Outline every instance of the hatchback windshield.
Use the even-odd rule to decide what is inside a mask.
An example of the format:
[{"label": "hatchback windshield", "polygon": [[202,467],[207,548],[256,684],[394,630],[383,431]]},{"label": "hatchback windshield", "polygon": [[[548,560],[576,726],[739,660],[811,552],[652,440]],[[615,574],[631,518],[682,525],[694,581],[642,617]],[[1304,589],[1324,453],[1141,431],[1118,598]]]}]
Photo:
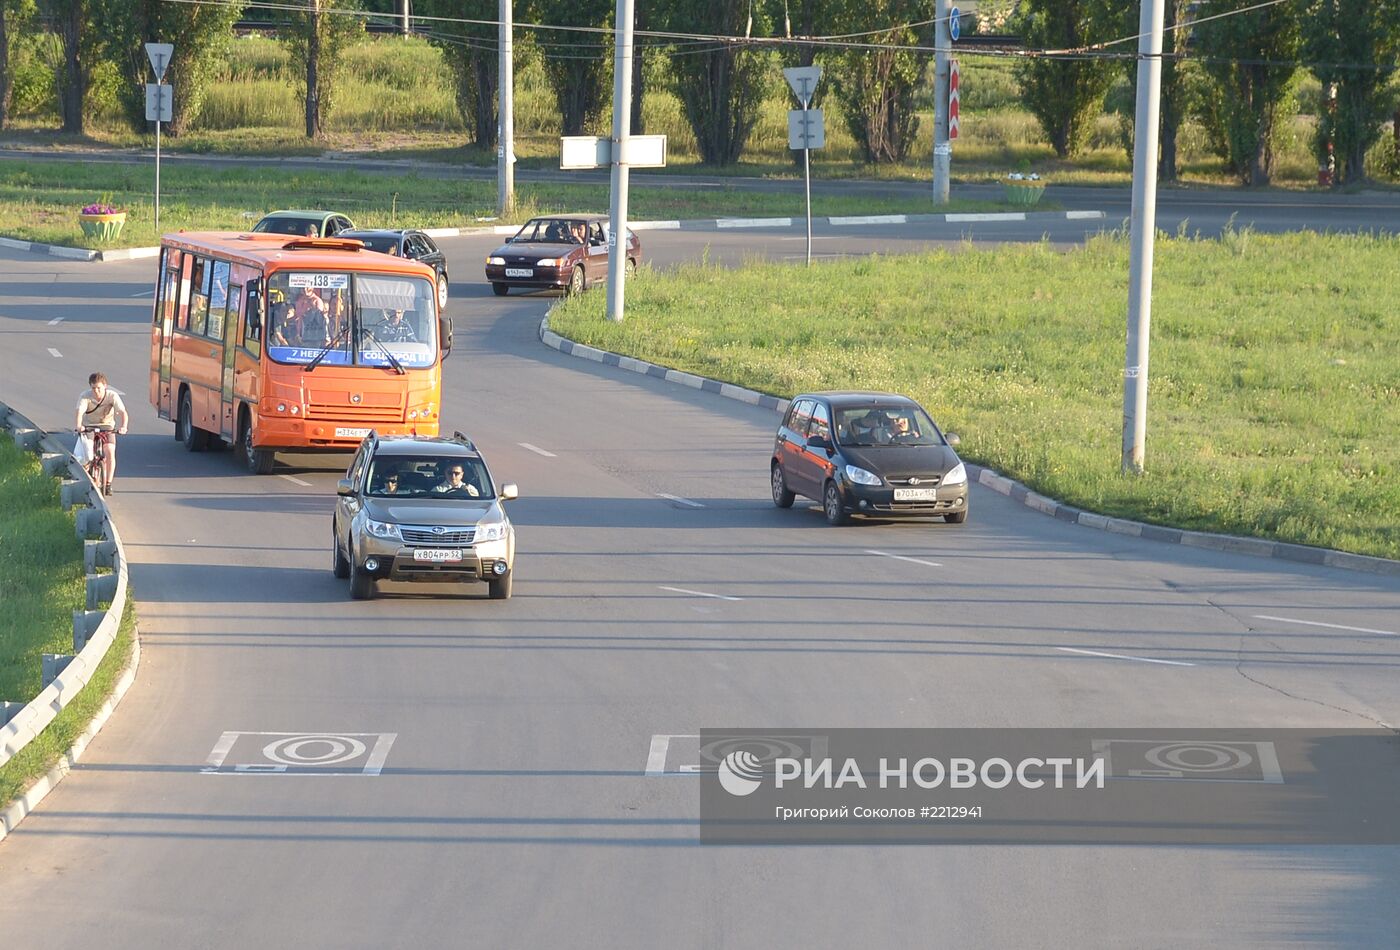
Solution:
[{"label": "hatchback windshield", "polygon": [[266,217],[259,221],[253,229],[255,233],[271,233],[304,236],[320,236],[321,221],[315,219],[294,217]]},{"label": "hatchback windshield", "polygon": [[487,469],[480,458],[462,457],[382,455],[372,461],[367,491],[370,496],[381,498],[457,499],[470,498],[490,499],[495,497],[494,487]]},{"label": "hatchback windshield", "polygon": [[528,221],[512,239],[512,243],[538,243],[583,244],[586,233],[586,227],[582,221],[553,218],[538,218]]},{"label": "hatchback windshield", "polygon": [[867,406],[836,410],[837,439],[840,444],[851,446],[872,445],[905,445],[924,446],[945,444],[942,435],[929,417],[921,408],[909,406],[877,406]]},{"label": "hatchback windshield", "polygon": [[269,320],[268,353],[278,363],[340,365],[426,367],[436,361],[436,294],[430,282],[420,277],[339,272],[278,272],[268,279]]}]

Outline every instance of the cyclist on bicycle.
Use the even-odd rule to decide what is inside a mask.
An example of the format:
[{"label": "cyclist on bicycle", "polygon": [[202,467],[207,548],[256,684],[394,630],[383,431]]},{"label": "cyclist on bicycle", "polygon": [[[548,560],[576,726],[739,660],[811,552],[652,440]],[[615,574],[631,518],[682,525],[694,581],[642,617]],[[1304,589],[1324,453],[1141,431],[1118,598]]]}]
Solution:
[{"label": "cyclist on bicycle", "polygon": [[129,418],[121,397],[109,388],[107,378],[100,372],[93,372],[89,378],[90,389],[81,395],[77,405],[75,426],[80,436],[77,447],[78,461],[85,465],[95,457],[94,439],[103,440],[103,478],[106,494],[111,495],[116,462],[114,434],[126,434]]}]

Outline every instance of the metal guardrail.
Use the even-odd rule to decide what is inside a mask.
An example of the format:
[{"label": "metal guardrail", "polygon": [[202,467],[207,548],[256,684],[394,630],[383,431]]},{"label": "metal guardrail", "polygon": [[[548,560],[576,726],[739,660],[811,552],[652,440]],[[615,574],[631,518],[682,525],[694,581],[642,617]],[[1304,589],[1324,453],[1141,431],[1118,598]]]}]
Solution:
[{"label": "metal guardrail", "polygon": [[[86,573],[86,609],[73,611],[73,654],[45,654],[42,691],[0,725],[0,767],[31,743],[87,684],[117,637],[128,594],[128,571],[121,540],[103,498],[61,440],[35,427],[27,418],[0,402],[0,428],[10,430],[17,444],[40,455],[44,473],[53,477],[73,476],[61,482],[61,501],[65,509],[75,509],[76,534],[84,541],[84,565]],[[12,710],[17,703],[4,703],[0,710]],[[110,573],[95,573],[99,567],[111,568]]]}]

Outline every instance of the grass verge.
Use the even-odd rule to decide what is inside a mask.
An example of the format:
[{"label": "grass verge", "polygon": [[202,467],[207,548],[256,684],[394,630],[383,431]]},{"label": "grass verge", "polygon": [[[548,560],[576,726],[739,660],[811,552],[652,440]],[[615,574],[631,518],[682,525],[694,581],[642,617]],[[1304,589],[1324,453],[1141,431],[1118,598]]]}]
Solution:
[{"label": "grass verge", "polygon": [[[37,457],[17,447],[8,434],[0,434],[0,600],[6,607],[0,614],[0,698],[27,702],[41,691],[41,653],[66,653],[72,650],[72,610],[81,608],[85,601],[82,544],[75,535],[73,518],[59,506],[57,481],[42,474]],[[117,639],[87,685],[36,740],[0,768],[0,808],[5,807],[69,749],[110,694],[131,653],[136,623],[130,596]]]},{"label": "grass verge", "polygon": [[[161,231],[249,228],[263,213],[281,208],[319,208],[342,211],[363,227],[473,227],[495,217],[496,181],[379,174],[340,170],[321,172],[259,168],[208,169],[174,167],[162,169]],[[117,241],[100,247],[134,247],[158,245],[151,202],[153,175],[151,167],[92,163],[0,161],[0,216],[5,236],[50,244],[93,247],[78,229],[77,210],[104,195],[129,215]],[[803,196],[721,188],[697,190],[632,187],[629,199],[631,217],[639,220],[801,214],[805,208]],[[538,212],[607,212],[609,201],[607,185],[520,184],[517,211],[509,220],[521,221]],[[935,208],[931,202],[844,196],[814,197],[813,215],[829,215],[1004,210],[1007,206],[991,202],[955,202]]]},{"label": "grass verge", "polygon": [[644,271],[629,287],[627,322],[607,323],[602,295],[584,295],[563,305],[551,320],[558,333],[589,344],[783,396],[814,389],[863,388],[904,392],[920,400],[941,424],[963,436],[962,454],[1024,482],[1035,490],[1095,512],[1182,528],[1268,538],[1400,559],[1400,383],[1393,370],[1400,343],[1400,315],[1390,298],[1400,279],[1400,238],[1305,234],[1275,236],[1231,231],[1219,240],[1162,237],[1156,247],[1146,475],[1130,478],[1119,473],[1128,244],[1123,234],[1100,237],[1064,254],[1043,244],[822,263],[811,267],[762,263],[737,271],[697,265],[662,274]]}]

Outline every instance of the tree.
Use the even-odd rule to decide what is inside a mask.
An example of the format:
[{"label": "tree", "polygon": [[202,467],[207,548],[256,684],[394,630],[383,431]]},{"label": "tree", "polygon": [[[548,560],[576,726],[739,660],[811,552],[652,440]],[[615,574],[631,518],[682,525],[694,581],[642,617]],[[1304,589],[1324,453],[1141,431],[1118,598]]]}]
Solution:
[{"label": "tree", "polygon": [[[1187,74],[1182,65],[1172,54],[1182,55],[1187,49],[1187,30],[1174,28],[1184,20],[1189,0],[1166,0],[1164,7],[1164,34],[1160,81],[1158,178],[1162,181],[1175,181],[1178,175],[1177,162],[1177,136],[1188,107]],[[1098,8],[1104,19],[1104,31],[1118,37],[1136,36],[1139,26],[1139,5],[1121,0],[1108,0]],[[1138,62],[1135,58],[1124,61],[1131,94],[1124,120],[1124,142],[1130,161],[1133,157],[1134,139],[1135,103],[1137,87]],[[1138,47],[1135,41],[1130,48],[1135,53]]]},{"label": "tree", "polygon": [[[1338,166],[1337,185],[1364,180],[1366,151],[1381,137],[1389,98],[1386,87],[1400,57],[1400,0],[1301,0],[1300,16],[1308,25],[1302,39],[1302,51],[1324,88],[1324,104],[1316,131],[1315,146],[1320,159],[1325,160],[1327,144],[1333,142]],[[1329,103],[1326,89],[1335,85],[1335,100]]]},{"label": "tree", "polygon": [[[600,116],[610,98],[607,87],[610,80],[613,47],[609,35],[560,30],[537,30],[534,41],[542,56],[544,71],[554,93],[564,135],[581,135],[587,123]],[[612,0],[529,0],[525,13],[535,22],[562,26],[605,27],[612,23],[614,7]]]},{"label": "tree", "polygon": [[[472,143],[487,148],[494,146],[498,140],[496,97],[499,80],[498,28],[494,24],[499,12],[499,0],[417,0],[413,9],[419,15],[445,18],[430,25],[428,37],[433,44],[439,47],[454,76],[456,102]],[[461,23],[452,19],[467,19],[492,22]]]},{"label": "tree", "polygon": [[[841,32],[867,34],[861,41],[884,45],[874,50],[848,50],[836,55],[830,78],[834,95],[842,107],[843,118],[868,163],[892,163],[905,159],[919,126],[913,100],[930,55],[901,48],[912,45],[929,45],[933,39],[932,24],[917,29],[900,25],[927,19],[928,4],[917,0],[849,0],[844,5],[847,15],[840,21]],[[897,27],[886,32],[871,33],[884,27]]]},{"label": "tree", "polygon": [[1273,172],[1276,143],[1296,111],[1293,88],[1301,46],[1301,30],[1296,6],[1282,4],[1236,13],[1207,21],[1203,19],[1254,5],[1252,0],[1205,0],[1197,11],[1202,21],[1193,27],[1210,90],[1197,107],[1215,151],[1225,159],[1230,170],[1246,185],[1267,185]]},{"label": "tree", "polygon": [[151,42],[169,42],[175,47],[165,80],[173,86],[172,121],[165,127],[171,135],[181,135],[197,117],[210,80],[227,47],[233,25],[241,14],[242,4],[188,4],[163,2],[159,0],[103,0],[102,20],[105,30],[104,53],[117,65],[125,81],[120,88],[120,100],[129,122],[136,131],[146,130],[144,85],[152,80],[145,44]]},{"label": "tree", "polygon": [[85,131],[84,101],[91,76],[92,64],[97,54],[97,35],[94,27],[94,0],[43,0],[41,10],[50,17],[61,40],[63,59],[57,70],[58,102],[63,131],[80,134]]},{"label": "tree", "polygon": [[300,0],[299,5],[306,11],[293,13],[289,17],[288,43],[294,60],[305,63],[304,101],[305,105],[305,131],[307,138],[319,138],[323,131],[323,121],[333,108],[335,76],[343,59],[344,50],[363,35],[364,26],[362,18],[347,12],[350,0]]},{"label": "tree", "polygon": [[[1103,99],[1112,81],[1114,67],[1110,61],[1100,58],[1030,56],[1018,64],[1016,71],[1021,84],[1023,101],[1035,117],[1058,157],[1066,158],[1078,152],[1102,106]],[[1075,49],[1116,38],[1102,32],[1103,19],[1095,8],[1096,0],[1020,0],[1013,23],[1028,50],[1056,50]]]},{"label": "tree", "polygon": [[13,85],[13,77],[10,59],[11,36],[20,36],[31,19],[35,11],[33,0],[0,0],[0,129],[4,128],[8,119]]},{"label": "tree", "polygon": [[[841,14],[849,9],[844,2],[834,4],[828,0],[769,0],[772,6],[772,17],[776,25],[781,15],[782,29],[778,32],[787,37],[813,37],[837,32],[835,24],[841,21]],[[783,47],[780,53],[781,64],[785,67],[806,67],[818,64],[819,47],[813,44],[797,42]],[[829,75],[827,81],[819,83],[813,92],[810,108],[819,108],[831,84]],[[800,169],[804,160],[802,150],[791,149],[789,155]],[[827,57],[823,54],[821,65],[826,66]]]},{"label": "tree", "polygon": [[[697,142],[703,163],[727,166],[737,161],[758,119],[761,106],[769,87],[771,57],[737,39],[718,43],[689,44],[676,49],[670,60],[675,90]],[[768,35],[769,21],[766,9],[760,5],[752,6],[745,0],[709,0],[703,4],[687,0],[658,0],[652,6],[653,21],[659,30],[723,36]]]}]

